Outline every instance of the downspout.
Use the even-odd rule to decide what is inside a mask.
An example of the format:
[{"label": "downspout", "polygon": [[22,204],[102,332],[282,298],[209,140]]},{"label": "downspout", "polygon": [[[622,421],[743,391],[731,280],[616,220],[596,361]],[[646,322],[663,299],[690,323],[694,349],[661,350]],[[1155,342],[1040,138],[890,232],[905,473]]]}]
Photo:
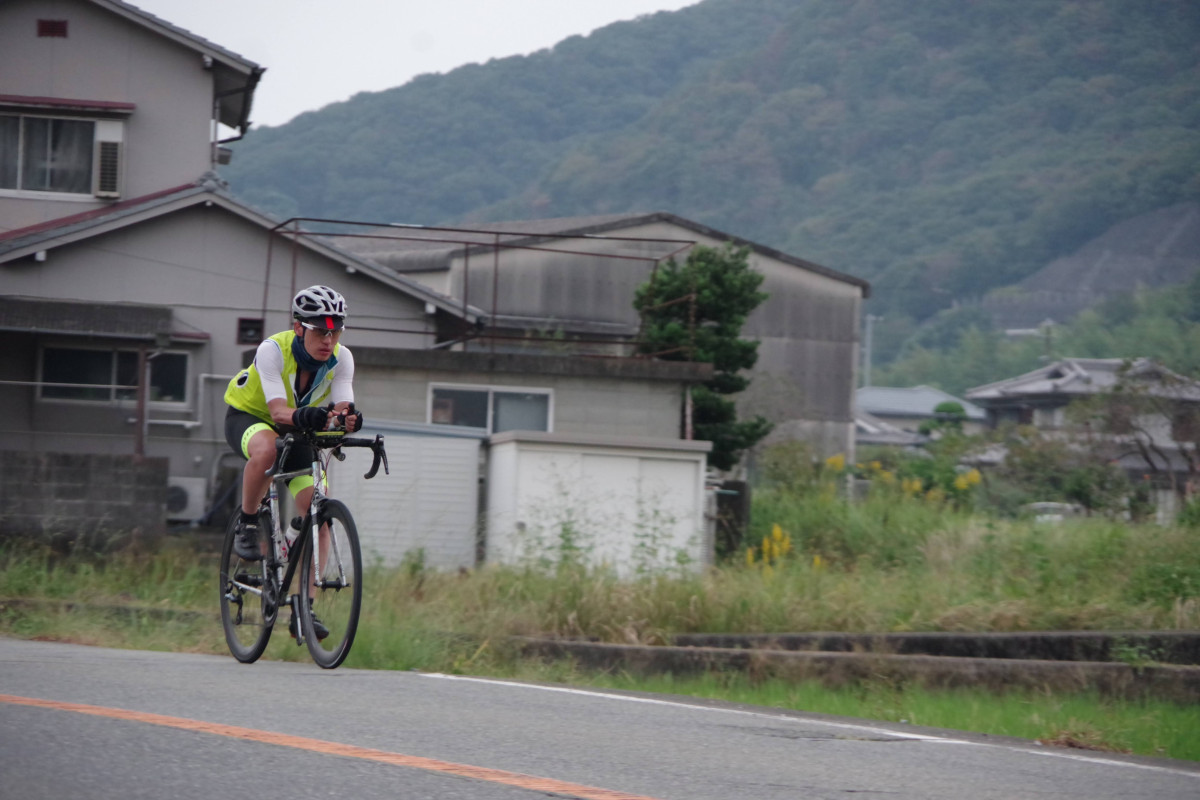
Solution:
[{"label": "downspout", "polygon": [[148,421],[147,416],[147,392],[149,380],[149,361],[146,346],[141,346],[138,351],[138,373],[139,377],[136,402],[134,454],[139,460],[145,456],[145,444],[147,436]]},{"label": "downspout", "polygon": [[693,411],[692,388],[689,384],[684,390],[684,438],[686,440],[692,440],[694,435],[693,426]]}]

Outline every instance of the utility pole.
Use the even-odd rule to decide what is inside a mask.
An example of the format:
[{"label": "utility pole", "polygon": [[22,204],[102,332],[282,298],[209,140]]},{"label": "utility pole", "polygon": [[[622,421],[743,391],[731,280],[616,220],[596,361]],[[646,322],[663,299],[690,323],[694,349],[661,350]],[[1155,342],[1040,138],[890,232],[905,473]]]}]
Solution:
[{"label": "utility pole", "polygon": [[863,368],[863,387],[871,386],[873,332],[874,322],[881,320],[883,318],[871,314],[867,314],[864,319],[865,324],[864,327]]}]

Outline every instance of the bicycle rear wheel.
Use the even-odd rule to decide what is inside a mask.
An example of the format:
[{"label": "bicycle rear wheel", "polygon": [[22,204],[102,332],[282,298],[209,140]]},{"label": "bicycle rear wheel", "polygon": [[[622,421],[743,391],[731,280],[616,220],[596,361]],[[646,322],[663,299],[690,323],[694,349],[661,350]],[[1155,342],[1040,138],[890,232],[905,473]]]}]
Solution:
[{"label": "bicycle rear wheel", "polygon": [[[228,523],[221,554],[220,583],[220,605],[222,624],[227,643],[232,654],[239,662],[252,663],[260,657],[268,644],[277,612],[275,591],[264,567],[265,561],[244,561],[234,553],[233,548],[239,512],[235,511]],[[263,552],[268,552],[269,543],[260,539],[260,547]],[[260,521],[260,530],[267,529]]]},{"label": "bicycle rear wheel", "polygon": [[[300,619],[306,644],[314,661],[323,668],[332,669],[341,664],[348,654],[356,634],[360,611],[362,590],[362,570],[360,546],[354,521],[345,505],[337,500],[327,500],[323,503],[319,521],[328,526],[328,537],[321,536],[322,545],[319,550],[319,575],[314,567],[311,529],[305,531],[302,557],[297,591],[300,599]],[[322,638],[312,633],[319,632],[327,632]]]}]

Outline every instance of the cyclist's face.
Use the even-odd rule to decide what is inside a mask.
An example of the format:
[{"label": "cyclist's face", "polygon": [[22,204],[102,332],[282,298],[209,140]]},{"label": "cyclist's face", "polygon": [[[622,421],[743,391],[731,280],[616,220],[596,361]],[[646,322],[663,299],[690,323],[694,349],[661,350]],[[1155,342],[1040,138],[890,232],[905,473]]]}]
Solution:
[{"label": "cyclist's face", "polygon": [[297,335],[303,335],[305,349],[311,357],[319,361],[325,361],[332,355],[334,347],[340,338],[341,330],[334,331],[332,336],[326,336],[321,331],[305,328],[297,321],[294,328]]}]

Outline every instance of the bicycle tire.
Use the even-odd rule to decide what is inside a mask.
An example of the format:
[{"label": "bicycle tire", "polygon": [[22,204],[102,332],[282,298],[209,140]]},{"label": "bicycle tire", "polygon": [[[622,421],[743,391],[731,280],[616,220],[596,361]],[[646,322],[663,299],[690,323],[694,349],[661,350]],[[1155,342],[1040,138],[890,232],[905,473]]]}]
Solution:
[{"label": "bicycle tire", "polygon": [[[269,641],[278,609],[272,611],[266,595],[270,583],[263,568],[264,561],[251,562],[242,560],[233,551],[240,509],[233,513],[227,526],[221,554],[220,585],[219,589],[221,618],[226,641],[231,653],[241,663],[253,663],[263,654]],[[260,595],[239,587],[238,583],[259,586],[265,594]],[[265,548],[268,542],[260,541],[260,548]]]},{"label": "bicycle tire", "polygon": [[[305,643],[315,663],[326,670],[340,666],[350,652],[357,630],[361,607],[362,585],[362,559],[357,530],[348,508],[341,501],[325,500],[318,521],[329,526],[329,544],[320,558],[321,582],[314,584],[313,541],[311,526],[306,526],[297,587]],[[314,614],[328,631],[328,635],[320,639],[314,635]],[[312,587],[312,596],[306,591],[301,587]],[[343,577],[346,585],[341,585]]]}]

